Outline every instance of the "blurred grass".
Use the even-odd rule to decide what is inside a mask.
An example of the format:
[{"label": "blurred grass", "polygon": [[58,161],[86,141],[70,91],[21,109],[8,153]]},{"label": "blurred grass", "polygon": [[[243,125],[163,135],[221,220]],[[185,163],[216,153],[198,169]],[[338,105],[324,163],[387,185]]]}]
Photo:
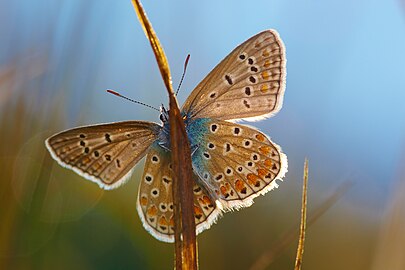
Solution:
[{"label": "blurred grass", "polygon": [[[0,233],[0,269],[47,269],[51,267],[59,269],[69,269],[73,266],[78,269],[98,269],[109,266],[105,260],[97,259],[105,252],[110,253],[111,265],[117,259],[111,249],[115,244],[121,246],[116,252],[121,252],[123,248],[130,246],[129,237],[123,237],[120,232],[127,236],[128,230],[115,228],[123,225],[114,221],[124,217],[120,216],[108,223],[102,218],[109,209],[95,209],[102,198],[103,192],[98,187],[84,181],[78,176],[62,168],[53,161],[44,147],[44,141],[50,134],[65,128],[64,120],[65,108],[63,102],[54,102],[43,104],[40,89],[32,89],[29,101],[24,90],[27,85],[31,85],[34,78],[29,77],[24,81],[15,81],[16,75],[8,69],[1,75],[0,88],[8,90],[9,94],[1,96],[0,133],[0,169],[1,174],[0,189],[1,214]],[[144,267],[143,259],[140,255],[138,260],[125,261],[120,265],[125,268]],[[79,228],[82,220],[90,217],[90,226]],[[60,261],[69,261],[73,262],[62,267],[58,266]],[[81,241],[84,235],[89,236],[93,242]],[[125,212],[133,218],[135,214],[135,210]],[[58,100],[64,100],[63,95],[59,95]],[[114,197],[119,202],[123,198]],[[47,74],[36,74],[41,77]],[[136,258],[136,251],[132,255]]]},{"label": "blurred grass", "polygon": [[[405,248],[405,176],[405,169],[403,166],[398,176],[398,182],[395,184],[392,199],[389,204],[384,215],[384,221],[381,227],[377,247],[374,256],[372,269],[375,270],[383,269],[398,270],[405,269],[405,258],[404,254]],[[405,153],[404,151],[402,161],[403,165],[405,161]]]}]

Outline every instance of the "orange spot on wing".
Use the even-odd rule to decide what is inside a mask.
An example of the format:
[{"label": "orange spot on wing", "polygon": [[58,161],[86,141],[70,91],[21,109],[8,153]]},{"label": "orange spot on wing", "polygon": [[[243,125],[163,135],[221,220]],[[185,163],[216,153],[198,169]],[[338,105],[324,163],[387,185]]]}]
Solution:
[{"label": "orange spot on wing", "polygon": [[225,186],[221,186],[220,189],[221,192],[224,197],[227,198],[231,195],[229,194],[233,195],[233,190],[230,191],[232,192],[229,192],[230,188],[230,187],[229,183],[225,183]]},{"label": "orange spot on wing", "polygon": [[271,63],[269,60],[266,60],[263,66],[266,68],[270,67]]},{"label": "orange spot on wing", "polygon": [[95,163],[94,163],[90,169],[91,169],[93,174],[95,174],[102,168],[102,164],[101,164],[97,162]]},{"label": "orange spot on wing", "polygon": [[157,207],[154,205],[152,206],[148,209],[147,214],[151,216],[156,216],[158,211]]},{"label": "orange spot on wing", "polygon": [[235,182],[235,187],[236,191],[241,192],[241,191],[245,186],[245,184],[239,179],[238,178]]},{"label": "orange spot on wing", "polygon": [[97,162],[97,163],[94,164],[93,167],[94,170],[97,171],[102,167],[102,164]]},{"label": "orange spot on wing", "polygon": [[269,51],[268,50],[264,50],[262,54],[263,57],[269,57],[270,55]]},{"label": "orange spot on wing", "polygon": [[141,197],[140,202],[140,203],[142,206],[146,206],[148,201],[149,200],[145,197]]},{"label": "orange spot on wing", "polygon": [[225,186],[221,186],[220,189],[220,190],[223,196],[224,194],[224,197],[227,193],[227,190]]},{"label": "orange spot on wing", "polygon": [[250,173],[247,175],[248,183],[251,185],[255,185],[256,183],[259,179],[260,178],[256,175],[252,173]]},{"label": "orange spot on wing", "polygon": [[82,160],[82,164],[86,165],[87,164],[91,162],[91,159],[89,157],[85,156]]},{"label": "orange spot on wing", "polygon": [[159,225],[166,226],[168,225],[168,223],[165,216],[161,216],[159,219]]},{"label": "orange spot on wing", "polygon": [[169,221],[169,225],[172,226],[174,226],[174,220],[173,216],[171,216]]},{"label": "orange spot on wing", "polygon": [[263,142],[265,141],[265,139],[264,135],[260,134],[256,134],[256,136],[255,136],[258,141]]},{"label": "orange spot on wing", "polygon": [[198,215],[202,215],[203,213],[203,212],[200,207],[199,207],[195,205],[194,206],[194,212],[196,216]]},{"label": "orange spot on wing", "polygon": [[272,167],[273,163],[273,161],[269,159],[267,159],[264,161],[264,165],[269,168]]},{"label": "orange spot on wing", "polygon": [[268,80],[270,77],[270,73],[267,71],[265,71],[261,73],[261,75],[264,80]]},{"label": "orange spot on wing", "polygon": [[266,93],[270,88],[269,88],[268,84],[262,84],[260,88],[260,90],[262,93]]},{"label": "orange spot on wing", "polygon": [[204,205],[205,204],[211,204],[211,201],[209,197],[207,196],[203,196]]},{"label": "orange spot on wing", "polygon": [[268,171],[264,169],[258,169],[257,172],[258,172],[258,176],[261,178],[263,178],[266,174],[267,176]]},{"label": "orange spot on wing", "polygon": [[265,146],[267,145],[259,147],[259,151],[264,155],[268,155],[269,154],[271,150],[270,146]]}]

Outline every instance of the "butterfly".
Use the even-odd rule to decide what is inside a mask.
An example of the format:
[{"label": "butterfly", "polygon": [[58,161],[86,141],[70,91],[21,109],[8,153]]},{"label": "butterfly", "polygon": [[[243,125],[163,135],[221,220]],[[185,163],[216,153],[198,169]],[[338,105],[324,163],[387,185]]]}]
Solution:
[{"label": "butterfly", "polygon": [[[282,180],[287,170],[287,158],[279,146],[271,141],[269,137],[255,128],[237,123],[238,120],[256,121],[273,115],[281,109],[284,95],[286,78],[286,61],[284,44],[275,30],[266,30],[252,37],[237,47],[212,70],[197,86],[186,100],[181,110],[191,148],[194,185],[194,214],[197,234],[208,228],[221,216],[223,212],[250,206],[254,198],[267,192],[277,186],[276,179]],[[129,179],[135,165],[146,155],[145,165],[138,191],[137,210],[144,226],[155,238],[167,242],[174,242],[173,200],[172,195],[173,174],[170,147],[169,113],[162,105],[160,117],[161,124],[143,121],[128,121],[80,127],[64,131],[52,136],[46,140],[46,146],[54,159],[61,165],[74,171],[85,178],[96,183],[103,189],[113,189],[123,184]]]}]

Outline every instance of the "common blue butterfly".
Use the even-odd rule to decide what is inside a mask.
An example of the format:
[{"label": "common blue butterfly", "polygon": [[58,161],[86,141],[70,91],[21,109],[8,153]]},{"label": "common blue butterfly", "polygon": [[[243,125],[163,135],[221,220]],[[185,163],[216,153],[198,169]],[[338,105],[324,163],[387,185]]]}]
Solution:
[{"label": "common blue butterfly", "polygon": [[[274,144],[267,136],[255,128],[234,123],[238,120],[256,121],[274,115],[282,108],[286,76],[286,65],[285,48],[276,30],[266,30],[252,37],[237,47],[211,71],[205,79],[197,85],[185,102],[181,110],[192,153],[192,161],[195,183],[193,190],[194,194],[194,209],[197,234],[208,228],[224,211],[251,206],[254,198],[276,187],[276,179],[282,179],[287,171],[287,159],[278,145]],[[138,193],[137,209],[144,226],[157,239],[167,242],[174,242],[174,230],[172,192],[172,180],[168,112],[162,106],[160,117],[162,124],[142,121],[130,121],[79,127],[56,134],[46,140],[46,145],[52,156],[59,164],[98,184],[105,189],[113,189],[125,183],[130,176],[133,168],[142,157],[146,155],[145,166]]]}]

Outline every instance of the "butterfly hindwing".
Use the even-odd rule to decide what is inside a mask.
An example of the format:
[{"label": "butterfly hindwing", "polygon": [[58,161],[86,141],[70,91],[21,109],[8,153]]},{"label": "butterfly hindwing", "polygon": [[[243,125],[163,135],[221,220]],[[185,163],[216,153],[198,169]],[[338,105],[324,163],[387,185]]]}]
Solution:
[{"label": "butterfly hindwing", "polygon": [[124,183],[129,177],[134,166],[145,154],[152,142],[156,140],[161,127],[155,123],[139,121],[129,121],[80,127],[64,131],[54,135],[46,140],[46,145],[52,156],[56,160],[63,166],[73,170],[85,178],[97,183],[104,189],[112,189]]},{"label": "butterfly hindwing", "polygon": [[[145,228],[148,231],[155,237],[161,241],[170,242],[174,241],[173,199],[172,194],[172,189],[173,183],[170,152],[161,147],[158,143],[154,143],[151,147],[149,152],[146,158],[144,171],[139,188],[137,206],[138,212]],[[196,228],[197,233],[209,228],[221,212],[217,207],[214,201],[210,197],[204,188],[195,182],[193,189],[194,195],[194,209]],[[198,179],[197,175],[193,175],[194,179]]]},{"label": "butterfly hindwing", "polygon": [[253,199],[259,195],[263,194],[277,186],[275,179],[282,179],[287,170],[287,158],[281,151],[280,147],[272,142],[265,134],[249,126],[236,124],[231,122],[214,119],[209,119],[205,121],[197,121],[196,124],[205,126],[203,133],[194,143],[198,145],[192,157],[194,169],[207,189],[212,191],[211,196],[219,201],[225,209],[237,208],[250,206],[253,202]]},{"label": "butterfly hindwing", "polygon": [[243,119],[248,120],[255,120],[273,115],[281,109],[285,87],[286,65],[285,51],[283,43],[275,30],[266,30],[252,37],[236,48],[212,70],[204,80],[198,84],[186,101],[182,109],[185,115],[191,118],[213,118],[223,120]]}]

